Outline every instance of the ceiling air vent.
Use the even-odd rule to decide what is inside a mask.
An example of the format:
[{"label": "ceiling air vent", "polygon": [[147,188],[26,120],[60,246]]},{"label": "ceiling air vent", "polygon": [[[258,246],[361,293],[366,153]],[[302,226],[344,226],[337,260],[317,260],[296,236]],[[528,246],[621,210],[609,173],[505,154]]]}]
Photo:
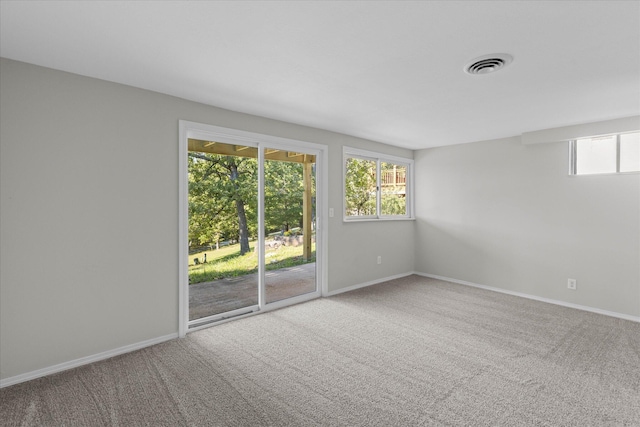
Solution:
[{"label": "ceiling air vent", "polygon": [[490,55],[486,55],[474,59],[465,66],[465,72],[472,75],[482,74],[486,74],[500,70],[512,62],[513,58],[510,54],[491,54]]}]

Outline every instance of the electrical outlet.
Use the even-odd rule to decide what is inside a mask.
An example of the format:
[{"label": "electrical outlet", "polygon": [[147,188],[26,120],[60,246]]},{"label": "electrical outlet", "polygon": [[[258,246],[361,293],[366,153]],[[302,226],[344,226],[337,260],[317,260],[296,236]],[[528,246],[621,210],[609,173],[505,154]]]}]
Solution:
[{"label": "electrical outlet", "polygon": [[381,256],[377,256],[377,264],[381,264],[382,263],[382,259]]},{"label": "electrical outlet", "polygon": [[334,217],[334,210],[333,208],[329,208],[329,217]]},{"label": "electrical outlet", "polygon": [[576,290],[577,288],[577,280],[575,279],[568,279],[567,288],[572,290]]}]

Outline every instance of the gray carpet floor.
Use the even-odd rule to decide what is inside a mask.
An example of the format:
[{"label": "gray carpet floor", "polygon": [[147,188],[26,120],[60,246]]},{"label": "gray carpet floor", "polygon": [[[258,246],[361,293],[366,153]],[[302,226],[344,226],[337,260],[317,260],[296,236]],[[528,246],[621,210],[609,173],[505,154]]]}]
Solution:
[{"label": "gray carpet floor", "polygon": [[382,426],[640,426],[640,324],[614,318],[416,276],[411,276],[390,282],[215,326],[178,339],[114,358],[0,390],[0,424],[11,426]]}]

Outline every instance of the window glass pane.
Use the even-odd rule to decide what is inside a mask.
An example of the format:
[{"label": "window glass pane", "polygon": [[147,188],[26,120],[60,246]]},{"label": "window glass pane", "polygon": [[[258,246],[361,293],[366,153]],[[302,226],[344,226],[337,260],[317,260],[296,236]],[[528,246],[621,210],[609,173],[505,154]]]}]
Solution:
[{"label": "window glass pane", "polygon": [[257,208],[258,204],[258,173],[257,148],[203,140],[189,139],[188,164],[188,222],[189,322],[258,304],[258,284],[257,271],[258,255],[255,251],[255,241],[258,230]]},{"label": "window glass pane", "polygon": [[616,153],[617,149],[616,136],[611,136],[580,139],[576,140],[576,174],[616,173]]},{"label": "window glass pane", "polygon": [[620,135],[620,172],[627,172],[640,171],[640,133],[636,132],[637,133],[632,133]]},{"label": "window glass pane", "polygon": [[376,216],[376,161],[351,157],[346,159],[345,188],[345,215],[349,217],[358,216]]},{"label": "window glass pane", "polygon": [[315,156],[265,148],[264,175],[264,211],[265,243],[264,247],[265,261],[265,299],[267,304],[316,291],[315,212]]},{"label": "window glass pane", "polygon": [[406,186],[407,166],[385,162],[381,162],[381,215],[386,216],[392,216],[397,215],[406,216]]}]

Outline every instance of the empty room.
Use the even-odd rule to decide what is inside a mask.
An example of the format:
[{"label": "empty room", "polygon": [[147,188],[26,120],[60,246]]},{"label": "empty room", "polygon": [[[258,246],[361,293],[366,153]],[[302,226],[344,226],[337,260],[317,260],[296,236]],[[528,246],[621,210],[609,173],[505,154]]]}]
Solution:
[{"label": "empty room", "polygon": [[0,426],[640,426],[640,1],[0,1]]}]

